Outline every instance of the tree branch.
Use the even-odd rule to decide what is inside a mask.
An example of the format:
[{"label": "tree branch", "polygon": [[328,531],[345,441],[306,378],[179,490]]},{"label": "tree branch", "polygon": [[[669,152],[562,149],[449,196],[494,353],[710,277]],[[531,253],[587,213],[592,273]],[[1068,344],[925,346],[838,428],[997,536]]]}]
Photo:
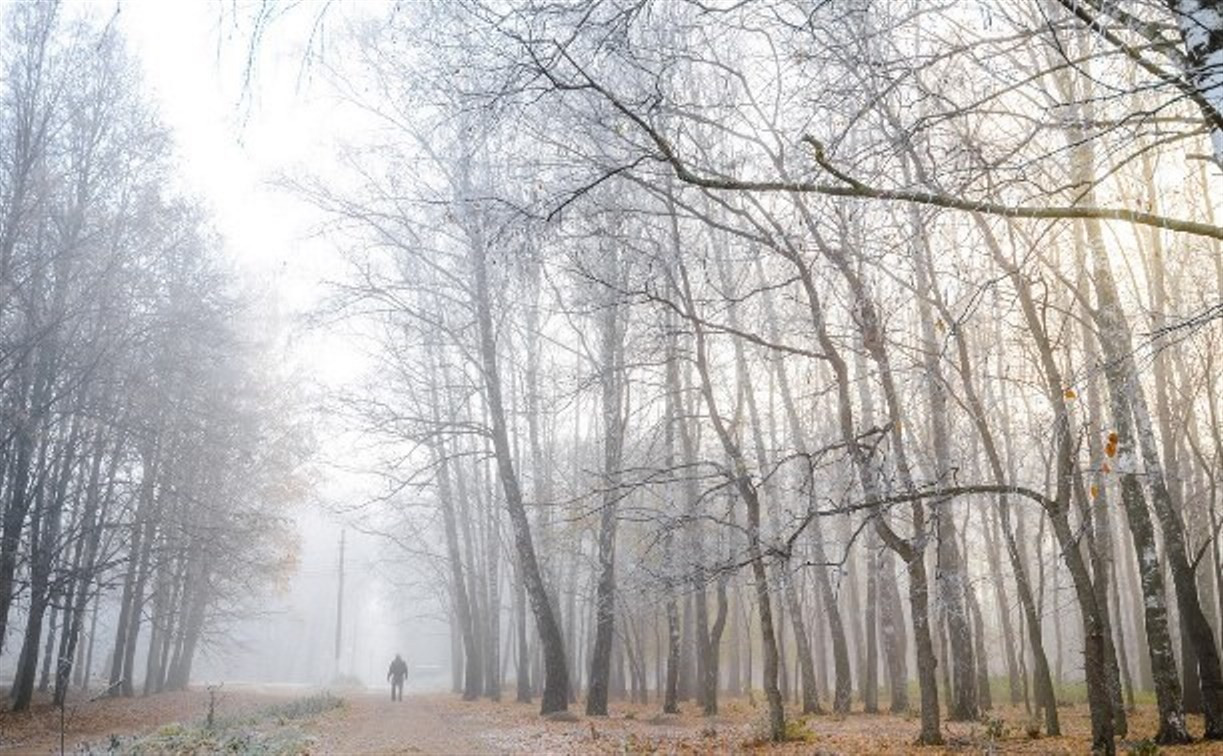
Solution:
[{"label": "tree branch", "polygon": [[[642,131],[657,148],[659,159],[669,165],[678,179],[691,185],[713,190],[814,194],[855,199],[896,201],[1010,218],[1045,220],[1073,220],[1080,219],[1111,220],[1203,237],[1223,240],[1223,227],[1214,224],[1178,219],[1137,210],[1076,205],[1068,206],[1049,205],[1045,206],[1009,205],[992,201],[967,199],[932,191],[881,188],[866,184],[831,165],[821,147],[816,152],[816,160],[820,167],[842,183],[837,184],[807,181],[777,180],[748,180],[703,174],[691,169],[664,135],[640,114],[595,80],[563,49],[559,54],[583,79],[581,84],[561,80],[555,72],[545,67],[542,73],[560,90],[595,92]],[[821,144],[814,137],[804,136],[801,140],[816,147]]]}]

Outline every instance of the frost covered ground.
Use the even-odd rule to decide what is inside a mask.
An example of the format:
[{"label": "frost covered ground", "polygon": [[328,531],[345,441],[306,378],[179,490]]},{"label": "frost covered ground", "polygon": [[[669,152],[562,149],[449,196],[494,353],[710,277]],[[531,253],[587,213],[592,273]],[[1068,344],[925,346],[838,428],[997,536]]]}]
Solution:
[{"label": "frost covered ground", "polygon": [[[690,705],[679,715],[660,715],[656,705],[612,704],[612,716],[567,722],[542,720],[534,706],[483,701],[464,703],[449,695],[410,695],[402,702],[393,702],[381,691],[347,690],[333,696],[322,691],[264,686],[228,686],[212,694],[202,689],[135,699],[104,699],[71,703],[65,711],[65,746],[68,753],[355,753],[521,753],[651,753],[674,754],[709,753],[902,753],[935,754],[950,752],[1085,753],[1088,729],[1084,705],[1061,709],[1065,737],[1029,739],[1023,709],[1003,708],[981,723],[950,723],[945,726],[946,747],[917,749],[911,745],[918,723],[904,716],[853,714],[847,717],[817,716],[795,721],[790,728],[794,741],[779,745],[760,742],[762,710],[743,699],[726,702],[719,717],[707,720]],[[59,711],[44,703],[27,714],[0,713],[0,750],[22,753],[54,753],[60,749]],[[1132,731],[1137,736],[1120,744],[1120,752],[1142,752],[1141,737],[1154,731],[1154,711],[1146,706],[1134,714]],[[1200,743],[1165,753],[1223,753],[1223,747]],[[1191,728],[1200,733],[1201,719],[1191,717]],[[207,724],[212,701],[212,726]]]}]

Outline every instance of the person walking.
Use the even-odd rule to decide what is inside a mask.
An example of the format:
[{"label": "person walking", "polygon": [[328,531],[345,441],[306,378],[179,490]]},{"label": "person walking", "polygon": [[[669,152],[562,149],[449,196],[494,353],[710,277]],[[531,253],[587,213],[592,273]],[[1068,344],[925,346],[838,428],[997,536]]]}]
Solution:
[{"label": "person walking", "polygon": [[392,688],[392,700],[402,701],[403,687],[408,674],[408,666],[399,653],[397,653],[388,670],[387,679],[391,682]]}]

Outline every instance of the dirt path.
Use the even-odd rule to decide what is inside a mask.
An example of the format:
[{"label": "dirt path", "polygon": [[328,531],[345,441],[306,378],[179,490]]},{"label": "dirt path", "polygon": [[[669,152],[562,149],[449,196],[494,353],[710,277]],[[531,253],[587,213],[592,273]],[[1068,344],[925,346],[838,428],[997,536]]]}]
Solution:
[{"label": "dirt path", "polygon": [[497,750],[481,736],[490,723],[476,711],[465,711],[455,706],[453,695],[425,694],[407,695],[402,702],[392,702],[388,695],[369,692],[347,692],[342,695],[346,703],[343,707],[315,718],[303,728],[316,738],[318,753],[349,754],[365,753],[388,754],[424,753],[433,754],[458,754],[491,753]]}]

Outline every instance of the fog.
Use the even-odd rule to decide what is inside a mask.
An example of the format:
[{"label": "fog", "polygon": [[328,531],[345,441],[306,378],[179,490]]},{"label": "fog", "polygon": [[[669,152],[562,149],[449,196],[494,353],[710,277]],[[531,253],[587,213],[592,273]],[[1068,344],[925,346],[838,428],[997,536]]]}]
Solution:
[{"label": "fog", "polygon": [[[341,525],[338,519],[309,511],[298,516],[296,526],[300,536],[298,563],[286,586],[277,589],[258,609],[258,616],[239,621],[204,652],[194,677],[202,684],[268,682],[339,688],[384,685],[389,663],[396,653],[402,653],[412,669],[407,682],[408,691],[437,691],[449,689],[450,637],[443,608],[437,598],[412,578],[412,572],[390,555],[384,540]],[[342,531],[345,541],[343,611],[337,640],[336,617],[339,587],[339,535]]]},{"label": "fog", "polygon": [[842,753],[952,743],[993,753],[1047,737],[1068,749],[1109,753],[1223,739],[1223,401],[1219,379],[1223,350],[1223,12],[1198,0],[1055,0],[892,2],[629,0],[368,2],[272,0],[0,0],[0,679],[11,695],[0,720],[0,749],[59,750],[149,752],[736,750],[794,742]]}]

